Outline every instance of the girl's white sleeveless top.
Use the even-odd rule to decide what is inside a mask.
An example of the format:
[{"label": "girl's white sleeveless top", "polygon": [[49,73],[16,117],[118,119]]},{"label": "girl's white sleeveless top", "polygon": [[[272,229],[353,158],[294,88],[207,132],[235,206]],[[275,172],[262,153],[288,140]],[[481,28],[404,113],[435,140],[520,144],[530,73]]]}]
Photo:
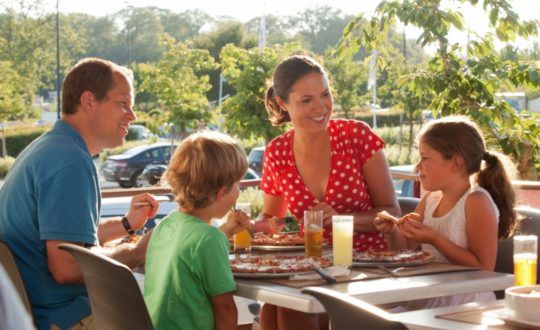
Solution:
[{"label": "girl's white sleeveless top", "polygon": [[[465,193],[451,211],[440,217],[434,217],[433,214],[440,201],[441,195],[440,191],[430,193],[427,198],[423,223],[433,228],[438,232],[447,237],[457,245],[464,248],[468,248],[468,245],[465,226],[466,221],[465,212],[465,202],[468,196],[474,192],[479,191],[487,195],[495,209],[498,221],[499,215],[499,211],[488,192],[483,187],[473,187]],[[496,300],[493,292],[479,292],[481,293],[466,294],[440,297],[411,301],[406,304],[404,310],[414,310],[456,305],[472,302]],[[422,249],[430,252],[433,256],[435,261],[449,263],[448,259],[441,254],[436,248],[429,244],[422,244]],[[403,311],[403,308],[397,308],[396,312]]]},{"label": "girl's white sleeveless top", "polygon": [[[490,194],[483,187],[472,187],[472,188],[463,195],[450,212],[440,217],[434,217],[433,214],[437,207],[441,198],[441,192],[437,191],[429,194],[426,201],[426,206],[423,223],[431,227],[457,245],[463,248],[468,248],[468,244],[467,240],[466,231],[465,201],[470,194],[477,191],[484,193],[488,198],[496,211],[497,221],[499,217],[499,211],[492,199]],[[448,259],[441,254],[437,249],[430,244],[422,244],[422,250],[430,252],[435,261],[449,263]]]}]

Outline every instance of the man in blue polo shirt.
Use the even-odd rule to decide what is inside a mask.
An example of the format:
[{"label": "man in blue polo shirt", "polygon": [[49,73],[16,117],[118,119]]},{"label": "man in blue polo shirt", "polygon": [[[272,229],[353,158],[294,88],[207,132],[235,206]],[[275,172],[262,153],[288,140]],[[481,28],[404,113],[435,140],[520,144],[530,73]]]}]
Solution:
[{"label": "man in blue polo shirt", "polygon": [[[150,194],[142,194],[134,197],[126,217],[99,222],[101,202],[98,172],[92,157],[104,149],[119,146],[124,142],[130,123],[136,119],[132,109],[133,101],[132,73],[127,69],[102,59],[85,59],[76,64],[65,78],[62,91],[62,119],[57,121],[52,129],[30,144],[17,158],[6,178],[0,193],[0,239],[8,245],[14,254],[27,289],[39,329],[93,329],[90,305],[78,264],[67,252],[57,249],[58,244],[67,242],[92,247],[132,268],[144,263],[148,237],[135,244],[124,244],[114,248],[101,248],[104,243],[119,238],[140,228],[157,212],[158,204]],[[150,206],[137,206],[133,203],[148,201]]]}]

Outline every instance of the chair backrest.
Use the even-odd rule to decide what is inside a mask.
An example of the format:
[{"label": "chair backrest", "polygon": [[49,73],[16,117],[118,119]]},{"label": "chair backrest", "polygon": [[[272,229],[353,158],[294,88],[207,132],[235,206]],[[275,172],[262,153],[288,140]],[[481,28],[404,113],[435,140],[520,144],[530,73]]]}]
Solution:
[{"label": "chair backrest", "polygon": [[[540,236],[540,209],[523,206],[520,206],[515,209],[523,218],[521,220],[517,232],[513,235],[521,235],[532,234]],[[496,265],[494,271],[513,274],[513,240],[511,236],[510,238],[499,240]],[[540,265],[537,263],[537,273],[540,274]],[[540,246],[537,252],[540,256]]]},{"label": "chair backrest", "polygon": [[17,292],[18,293],[23,304],[26,308],[29,314],[33,316],[33,312],[31,304],[29,299],[27,293],[25,286],[14,257],[10,249],[4,242],[0,241],[0,261],[4,267]]},{"label": "chair backrest", "polygon": [[93,319],[97,329],[153,329],[152,323],[139,286],[129,268],[122,264],[108,257],[100,255],[80,246],[69,244],[60,244],[59,248],[68,252],[77,260],[80,266],[91,303]]},{"label": "chair backrest", "polygon": [[387,312],[367,303],[352,297],[321,287],[307,287],[302,289],[302,293],[311,295],[318,299],[328,313],[332,330],[382,329],[408,329],[405,325],[396,320],[395,316]]},{"label": "chair backrest", "polygon": [[398,202],[401,209],[401,216],[415,211],[420,199],[415,197],[398,197]]}]

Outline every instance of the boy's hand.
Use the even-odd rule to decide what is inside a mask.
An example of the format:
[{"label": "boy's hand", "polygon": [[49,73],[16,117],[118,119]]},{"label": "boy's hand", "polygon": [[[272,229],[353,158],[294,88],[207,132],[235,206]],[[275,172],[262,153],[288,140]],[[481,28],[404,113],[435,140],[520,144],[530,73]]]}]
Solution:
[{"label": "boy's hand", "polygon": [[252,228],[251,220],[249,216],[244,212],[240,210],[231,210],[228,214],[225,223],[219,228],[227,235],[225,236],[230,237],[235,234],[243,230],[248,228]]}]

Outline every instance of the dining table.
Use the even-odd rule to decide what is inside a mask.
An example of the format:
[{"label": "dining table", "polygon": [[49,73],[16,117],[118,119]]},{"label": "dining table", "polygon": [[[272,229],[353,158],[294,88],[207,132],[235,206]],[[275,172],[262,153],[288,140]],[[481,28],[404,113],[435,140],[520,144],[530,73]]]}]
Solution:
[{"label": "dining table", "polygon": [[398,320],[407,326],[408,329],[447,329],[470,330],[501,329],[506,330],[540,328],[540,322],[533,322],[515,318],[512,313],[505,308],[504,298],[500,300],[468,303],[463,305],[451,306],[400,313],[395,315]]},{"label": "dining table", "polygon": [[322,313],[326,311],[315,297],[301,293],[301,288],[307,286],[320,285],[340,293],[348,295],[374,305],[386,305],[420,299],[451,295],[503,290],[514,284],[514,275],[458,266],[452,269],[452,265],[443,265],[435,263],[422,265],[423,269],[411,268],[409,272],[403,271],[397,276],[375,269],[353,268],[354,276],[349,276],[349,280],[342,280],[338,277],[338,283],[330,284],[321,279],[317,281],[296,281],[292,279],[256,278],[239,277],[235,279],[237,286],[235,295],[307,313]]}]

